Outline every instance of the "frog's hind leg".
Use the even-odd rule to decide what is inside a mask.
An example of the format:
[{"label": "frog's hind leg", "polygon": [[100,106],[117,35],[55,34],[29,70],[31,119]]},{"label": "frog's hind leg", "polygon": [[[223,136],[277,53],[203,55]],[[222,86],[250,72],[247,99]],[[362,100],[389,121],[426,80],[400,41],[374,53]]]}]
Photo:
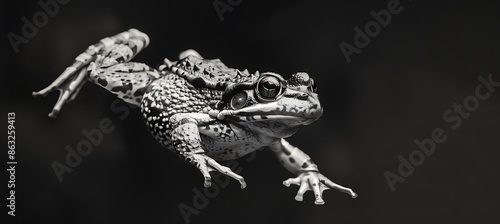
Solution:
[{"label": "frog's hind leg", "polygon": [[107,67],[100,65],[99,61],[91,64],[89,68],[90,74],[89,79],[96,84],[106,89],[128,103],[138,106],[140,105],[143,95],[148,89],[153,81],[160,77],[159,72],[143,63],[130,62],[117,64]]},{"label": "frog's hind leg", "polygon": [[[139,52],[149,44],[149,37],[145,34],[135,29],[131,29],[114,36],[105,38],[101,40],[97,43],[88,47],[86,51],[78,56],[75,60],[72,65],[65,69],[63,73],[47,87],[37,92],[33,92],[33,96],[44,96],[55,90],[60,90],[60,96],[48,117],[55,118],[64,104],[73,100],[76,96],[81,88],[85,83],[87,79],[111,91],[116,93],[126,101],[130,103],[138,104],[135,99],[129,95],[136,95],[141,94],[139,88],[150,83],[152,78],[158,76],[157,72],[144,64],[134,63],[124,63],[129,61]],[[127,89],[139,91],[126,95],[120,93],[129,90]],[[127,82],[118,86],[117,81]],[[134,88],[127,88],[135,84]]]}]

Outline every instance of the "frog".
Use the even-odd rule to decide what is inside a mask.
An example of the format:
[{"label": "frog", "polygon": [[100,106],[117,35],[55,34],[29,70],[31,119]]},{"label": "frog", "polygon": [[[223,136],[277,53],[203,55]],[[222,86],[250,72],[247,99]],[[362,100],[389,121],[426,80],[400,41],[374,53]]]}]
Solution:
[{"label": "frog", "polygon": [[293,185],[300,186],[294,200],[302,202],[306,191],[312,191],[317,205],[324,205],[323,190],[334,189],[356,198],[357,194],[350,188],[337,184],[319,172],[318,167],[306,153],[289,143],[286,139],[296,133],[301,126],[306,126],[319,119],[323,113],[314,79],[305,72],[297,72],[287,79],[274,72],[251,72],[227,67],[220,59],[205,59],[195,50],[187,50],[180,53],[177,62],[165,58],[158,67],[154,68],[142,63],[131,61],[137,54],[149,45],[150,37],[137,29],[133,28],[115,35],[104,38],[95,44],[91,45],[82,53],[49,85],[41,90],[32,93],[34,97],[44,96],[54,91],[59,91],[59,97],[48,116],[55,119],[64,105],[74,100],[84,84],[90,82],[104,88],[125,102],[138,107],[148,128],[154,137],[162,146],[175,153],[184,161],[199,170],[203,177],[205,187],[210,187],[212,178],[211,173],[218,172],[239,182],[242,189],[247,186],[244,177],[219,162],[237,159],[261,149],[271,149],[284,168],[297,176],[286,179],[283,183],[287,188]]}]

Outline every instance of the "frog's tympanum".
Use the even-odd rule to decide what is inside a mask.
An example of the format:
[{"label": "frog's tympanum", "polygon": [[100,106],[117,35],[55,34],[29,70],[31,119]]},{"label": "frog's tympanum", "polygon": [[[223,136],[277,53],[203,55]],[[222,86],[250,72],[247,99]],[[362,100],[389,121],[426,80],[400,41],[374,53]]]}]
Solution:
[{"label": "frog's tympanum", "polygon": [[320,173],[317,166],[304,152],[288,143],[285,139],[295,133],[300,126],[312,123],[322,115],[323,111],[319,101],[314,80],[306,73],[301,72],[294,74],[287,80],[273,72],[256,73],[229,68],[218,59],[212,60],[204,59],[195,50],[188,50],[180,54],[179,60],[174,62],[164,59],[163,64],[156,69],[141,63],[129,62],[134,56],[149,44],[149,36],[135,29],[131,29],[117,35],[102,39],[77,57],[72,65],[65,70],[52,84],[40,91],[32,94],[44,96],[54,90],[60,90],[60,96],[49,116],[55,118],[64,104],[74,99],[83,85],[88,80],[108,90],[126,102],[140,107],[144,120],[157,141],[170,150],[178,154],[182,159],[196,167],[204,177],[204,186],[211,186],[211,171],[219,172],[239,181],[242,189],[247,185],[243,177],[217,162],[239,158],[260,148],[267,147],[274,151],[282,165],[297,176],[284,181],[285,186],[298,185],[299,189],[295,199],[302,202],[305,191],[313,190],[316,204],[324,204],[322,194],[325,189],[333,188],[349,194],[354,198],[358,196],[351,189],[338,185]]}]

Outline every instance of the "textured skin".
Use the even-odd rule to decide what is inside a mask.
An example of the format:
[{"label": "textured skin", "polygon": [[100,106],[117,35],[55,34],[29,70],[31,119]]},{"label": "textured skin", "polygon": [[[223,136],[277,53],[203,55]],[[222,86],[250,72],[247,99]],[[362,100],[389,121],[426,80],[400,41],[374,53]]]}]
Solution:
[{"label": "textured skin", "polygon": [[300,186],[295,200],[301,201],[305,192],[309,190],[314,192],[316,204],[323,204],[322,193],[325,189],[333,188],[349,194],[354,198],[358,195],[350,189],[336,184],[320,173],[317,166],[306,153],[289,144],[284,138],[294,134],[300,126],[307,125],[318,119],[323,111],[317,96],[314,81],[308,74],[300,72],[292,75],[287,81],[279,75],[271,72],[250,74],[247,70],[241,71],[227,67],[218,59],[203,59],[197,52],[190,50],[182,53],[178,62],[170,62],[167,58],[157,70],[141,63],[129,62],[135,55],[149,44],[149,37],[137,30],[133,29],[104,39],[90,47],[76,58],[73,64],[66,69],[52,84],[38,92],[33,92],[34,96],[44,96],[55,89],[61,91],[60,96],[49,117],[55,117],[64,104],[74,99],[87,80],[104,88],[129,103],[140,106],[145,121],[157,141],[170,150],[175,152],[186,161],[194,165],[202,174],[205,180],[204,186],[210,186],[211,182],[210,172],[214,171],[223,173],[239,181],[243,189],[247,185],[242,177],[215,161],[235,159],[266,146],[274,152],[284,167],[298,176],[284,181],[284,185],[296,184]]},{"label": "textured skin", "polygon": [[[151,86],[151,90],[145,94],[141,104],[141,110],[150,129],[157,140],[163,145],[171,150],[175,150],[175,141],[172,145],[172,130],[175,126],[170,119],[174,115],[191,113],[208,114],[209,111],[216,109],[216,105],[222,98],[223,91],[204,88],[196,88],[185,79],[167,70],[162,72],[162,78],[154,81]],[[241,138],[236,135],[232,128],[228,126],[227,122],[208,117],[202,121],[197,126],[201,135],[202,143],[202,147],[209,156],[217,160],[222,160],[235,159],[262,147],[262,145],[249,144],[255,137],[250,131]],[[219,59],[211,60],[201,59],[194,56],[189,56],[177,63],[177,66],[192,74],[214,82],[223,82],[227,80],[238,83],[251,81],[259,76],[249,74],[247,71],[242,72],[227,68]],[[178,146],[179,154],[187,149]]]}]

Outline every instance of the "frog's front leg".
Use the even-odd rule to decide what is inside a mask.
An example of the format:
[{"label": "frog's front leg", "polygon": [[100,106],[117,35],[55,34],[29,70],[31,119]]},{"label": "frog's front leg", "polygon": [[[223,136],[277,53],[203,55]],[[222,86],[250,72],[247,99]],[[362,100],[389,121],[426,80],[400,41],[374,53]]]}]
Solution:
[{"label": "frog's front leg", "polygon": [[284,181],[283,184],[288,187],[292,184],[298,185],[299,189],[295,198],[298,201],[302,201],[304,193],[309,190],[313,190],[315,197],[315,204],[324,204],[324,200],[322,198],[322,194],[324,190],[332,188],[351,195],[352,198],[356,198],[358,195],[349,188],[339,185],[335,183],[320,173],[316,164],[314,164],[310,157],[298,148],[293,146],[283,139],[270,146],[271,150],[275,152],[278,158],[286,169],[299,176],[295,178],[290,178]]},{"label": "frog's front leg", "polygon": [[243,177],[235,173],[229,168],[221,165],[213,159],[206,155],[205,151],[202,147],[202,143],[199,130],[199,125],[214,121],[207,114],[193,113],[182,113],[174,115],[170,118],[170,123],[172,123],[174,128],[171,134],[171,141],[175,149],[180,155],[183,158],[188,162],[194,165],[202,174],[205,181],[203,186],[207,187],[211,186],[211,179],[210,172],[217,171],[239,181],[242,189],[246,187],[246,183]]}]

